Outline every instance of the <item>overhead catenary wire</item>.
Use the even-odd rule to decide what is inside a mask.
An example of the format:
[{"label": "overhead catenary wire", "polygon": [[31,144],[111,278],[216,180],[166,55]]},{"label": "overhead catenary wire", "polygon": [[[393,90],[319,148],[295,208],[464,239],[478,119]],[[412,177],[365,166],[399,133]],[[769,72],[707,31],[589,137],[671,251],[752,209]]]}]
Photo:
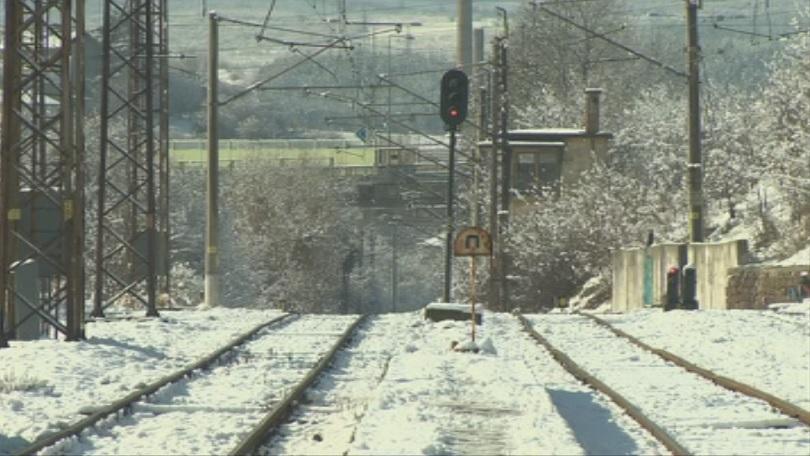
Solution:
[{"label": "overhead catenary wire", "polygon": [[[336,39],[341,38],[340,36],[332,34],[326,34],[317,32],[313,32],[297,29],[293,29],[282,27],[266,25],[258,23],[237,19],[230,18],[223,16],[218,16],[219,21],[247,27],[259,28],[263,30],[271,30],[280,31],[323,38]],[[266,39],[267,37],[262,36],[261,39]]]},{"label": "overhead catenary wire", "polygon": [[576,28],[586,32],[613,45],[671,73],[681,77],[688,78],[688,74],[674,68],[660,61],[648,56],[602,34],[580,24],[563,15],[546,8],[543,3],[531,2],[533,5],[537,5],[538,10],[554,17]]},{"label": "overhead catenary wire", "polygon": [[329,49],[333,49],[342,43],[350,41],[354,39],[362,38],[392,32],[388,29],[350,37],[342,37],[337,39],[326,45],[317,51],[307,55],[302,59],[290,66],[264,79],[254,83],[223,101],[219,102],[220,107],[226,105],[250,93],[280,77],[316,57]]},{"label": "overhead catenary wire", "polygon": [[259,39],[264,36],[264,33],[268,26],[273,12],[277,2],[277,0],[272,0],[271,4],[266,15],[260,31],[256,38]]}]

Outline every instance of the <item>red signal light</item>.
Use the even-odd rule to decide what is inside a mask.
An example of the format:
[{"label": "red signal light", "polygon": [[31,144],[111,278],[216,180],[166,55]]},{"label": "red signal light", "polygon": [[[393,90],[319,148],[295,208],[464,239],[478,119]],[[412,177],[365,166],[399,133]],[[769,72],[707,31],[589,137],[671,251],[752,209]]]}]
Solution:
[{"label": "red signal light", "polygon": [[450,117],[455,118],[459,117],[460,113],[458,109],[454,107],[452,109],[451,107],[448,113]]}]

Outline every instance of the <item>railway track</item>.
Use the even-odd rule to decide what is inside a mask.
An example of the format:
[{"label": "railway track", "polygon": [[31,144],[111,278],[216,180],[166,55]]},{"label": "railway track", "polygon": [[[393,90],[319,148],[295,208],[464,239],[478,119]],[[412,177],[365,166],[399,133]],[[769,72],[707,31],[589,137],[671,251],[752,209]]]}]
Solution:
[{"label": "railway track", "polygon": [[[445,322],[437,324],[393,316],[379,316],[363,327],[316,388],[310,390],[294,412],[255,453],[261,455],[294,454],[577,454],[578,449],[584,453],[657,454],[666,450],[621,413],[621,409],[600,398],[576,381],[542,351],[525,350],[519,341],[532,342],[510,315],[493,315],[489,324],[479,329],[482,339],[490,336],[498,338],[498,349],[477,354],[450,352],[452,342],[466,339],[469,330],[467,322]],[[591,416],[584,422],[570,423],[574,414]],[[569,404],[563,414],[556,410],[554,404]]]},{"label": "railway track", "polygon": [[[61,432],[39,440],[18,454],[189,454],[210,453],[238,455],[427,453],[442,454],[584,453],[589,454],[739,454],[747,441],[760,450],[770,444],[772,454],[805,454],[810,444],[810,430],[803,422],[806,411],[775,413],[772,405],[734,390],[676,365],[654,349],[585,315],[518,316],[491,314],[479,334],[482,340],[492,337],[498,350],[479,354],[448,352],[450,345],[469,336],[467,322],[429,323],[404,315],[379,316],[370,321],[361,317],[326,315],[288,315],[265,322],[200,361],[97,410],[92,415]],[[422,427],[419,435],[397,430],[415,423]],[[535,340],[547,350],[526,350]]]},{"label": "railway track", "polygon": [[806,425],[810,426],[810,412],[788,401],[749,385],[721,375],[690,362],[670,352],[649,345],[595,316],[588,314],[580,314],[592,320],[601,326],[641,348],[681,367],[729,390],[749,396],[766,402],[776,409],[788,416],[797,419]]},{"label": "railway track", "polygon": [[337,353],[352,336],[361,323],[365,320],[364,316],[355,320],[343,333],[336,343],[334,343],[326,355],[322,356],[318,362],[294,388],[280,401],[272,409],[239,443],[229,454],[234,455],[252,455],[272,436],[272,430],[282,424],[290,415],[303,397],[307,389],[311,387],[324,371],[333,361]]},{"label": "railway track", "polygon": [[[771,447],[773,454],[804,454],[810,441],[810,429],[806,428],[807,411],[754,388],[699,367],[662,350],[655,349],[593,317],[580,315],[530,318],[519,314],[519,319],[528,333],[549,351],[556,360],[578,379],[609,397],[674,454],[738,454],[740,439],[751,442],[753,448]],[[727,418],[745,416],[749,419]],[[691,414],[693,419],[683,419]]]},{"label": "railway track", "polygon": [[[314,379],[311,368],[321,369],[328,364],[328,358],[361,320],[348,317],[286,315],[258,325],[232,342],[189,366],[140,389],[113,403],[100,406],[89,416],[69,426],[64,430],[38,440],[16,454],[29,455],[40,453],[103,454],[193,454],[196,448],[195,442],[216,440],[215,444],[224,454],[262,417],[269,407],[276,411],[283,405],[290,406],[295,399],[288,399],[301,389],[296,384]],[[179,448],[165,446],[159,436],[169,434],[182,436],[187,446]]]}]

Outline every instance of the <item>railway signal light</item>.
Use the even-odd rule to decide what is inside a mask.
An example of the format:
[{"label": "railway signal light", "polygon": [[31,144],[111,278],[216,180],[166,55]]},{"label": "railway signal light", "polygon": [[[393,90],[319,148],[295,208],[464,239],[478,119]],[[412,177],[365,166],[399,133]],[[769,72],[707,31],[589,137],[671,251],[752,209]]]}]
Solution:
[{"label": "railway signal light", "polygon": [[467,76],[463,71],[454,69],[445,73],[441,81],[440,110],[440,115],[442,119],[449,127],[454,128],[461,124],[466,118],[467,114],[469,83]]}]

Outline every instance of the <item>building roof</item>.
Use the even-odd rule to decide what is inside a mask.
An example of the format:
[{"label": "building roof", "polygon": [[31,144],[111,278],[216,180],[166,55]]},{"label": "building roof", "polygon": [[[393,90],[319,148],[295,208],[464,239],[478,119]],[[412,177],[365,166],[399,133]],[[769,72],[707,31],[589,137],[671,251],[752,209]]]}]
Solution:
[{"label": "building roof", "polygon": [[[517,141],[509,140],[509,147],[530,147],[535,148],[539,147],[556,148],[565,148],[565,142],[561,141]],[[491,141],[487,140],[485,141],[479,141],[478,144],[481,147],[491,147]]]},{"label": "building roof", "polygon": [[540,129],[527,129],[509,130],[508,135],[510,142],[517,141],[545,141],[562,140],[573,137],[599,137],[612,138],[613,134],[606,132],[598,132],[593,135],[588,134],[584,129],[566,128],[544,128]]}]

